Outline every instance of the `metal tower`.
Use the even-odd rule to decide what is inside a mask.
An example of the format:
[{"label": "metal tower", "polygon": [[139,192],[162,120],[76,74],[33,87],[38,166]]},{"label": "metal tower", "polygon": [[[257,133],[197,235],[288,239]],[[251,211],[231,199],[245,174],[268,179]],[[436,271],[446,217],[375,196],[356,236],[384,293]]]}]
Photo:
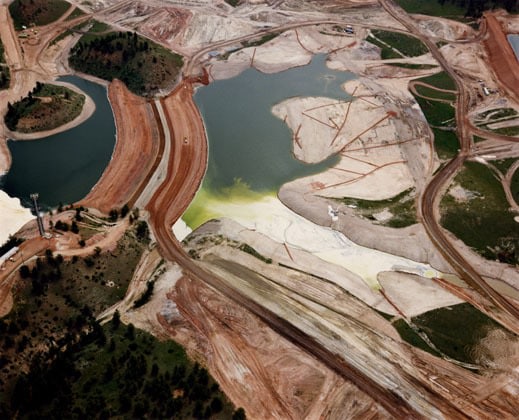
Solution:
[{"label": "metal tower", "polygon": [[30,195],[30,197],[33,201],[34,209],[36,213],[37,221],[39,232],[42,237],[45,237],[45,232],[42,218],[41,217],[37,201],[39,197],[39,193],[34,193]]}]

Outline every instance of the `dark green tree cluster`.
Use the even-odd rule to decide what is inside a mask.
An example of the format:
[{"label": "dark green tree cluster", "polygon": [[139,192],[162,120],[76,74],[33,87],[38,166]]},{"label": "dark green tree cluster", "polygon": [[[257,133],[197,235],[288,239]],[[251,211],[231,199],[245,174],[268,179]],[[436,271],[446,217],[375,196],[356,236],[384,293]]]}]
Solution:
[{"label": "dark green tree cluster", "polygon": [[12,248],[17,246],[23,243],[24,239],[23,239],[13,236],[10,235],[5,243],[1,246],[0,247],[0,256],[5,254],[6,253]]},{"label": "dark green tree cluster", "polygon": [[[14,104],[8,103],[8,109],[6,114],[4,120],[8,128],[13,131],[17,129],[18,123],[21,118],[29,116],[37,120],[41,120],[37,126],[33,127],[34,131],[54,128],[75,118],[81,111],[84,103],[85,97],[74,92],[65,87],[51,84],[43,84],[38,81],[32,91],[28,92],[27,96]],[[49,102],[41,102],[37,97],[49,97],[53,99]]]},{"label": "dark green tree cluster", "polygon": [[[113,417],[149,419],[168,418],[188,419],[230,418],[233,411],[218,387],[205,368],[190,363],[179,346],[174,343],[161,343],[146,333],[136,333],[133,325],[124,326],[118,322],[101,327],[87,310],[81,321],[87,326],[79,335],[69,334],[32,362],[28,373],[20,376],[12,390],[9,404],[3,404],[0,413],[9,416],[16,412],[20,418],[109,418]],[[234,412],[235,418],[244,418],[242,409]],[[226,416],[217,417],[220,413]]]},{"label": "dark green tree cluster", "polygon": [[517,0],[437,0],[439,4],[443,5],[446,3],[454,4],[465,10],[465,16],[470,17],[480,17],[485,10],[493,9],[498,8],[503,8],[509,12],[514,13],[519,11],[519,8]]},{"label": "dark green tree cluster", "polygon": [[146,304],[149,300],[153,294],[155,280],[151,280],[146,283],[146,289],[144,293],[134,302],[134,308],[138,308]]},{"label": "dark green tree cluster", "polygon": [[15,0],[9,5],[9,10],[14,22],[15,27],[17,30],[21,30],[23,26],[38,25],[44,25],[52,22],[58,19],[70,6],[70,4],[64,0]]},{"label": "dark green tree cluster", "polygon": [[7,112],[4,118],[5,124],[10,130],[15,131],[19,120],[24,116],[29,114],[38,102],[38,100],[34,97],[32,92],[29,92],[27,96],[18,102],[17,101],[14,105],[8,102]]},{"label": "dark green tree cluster", "polygon": [[116,78],[123,81],[133,92],[142,95],[158,89],[167,84],[171,79],[175,79],[183,63],[182,57],[172,53],[132,32],[115,32],[104,35],[94,36],[90,35],[80,40],[72,50],[68,61],[72,67],[83,72],[94,75],[106,80],[112,80]]},{"label": "dark green tree cluster", "polygon": [[35,296],[40,296],[44,294],[47,288],[49,283],[57,281],[62,278],[61,265],[63,262],[63,258],[59,253],[55,258],[49,249],[46,249],[45,258],[38,258],[31,270],[27,265],[22,265],[19,270],[20,276],[24,279],[30,279],[32,284],[32,294]]},{"label": "dark green tree cluster", "polygon": [[4,47],[0,39],[0,90],[8,88],[10,83],[10,73],[9,68],[6,63],[4,51]]}]

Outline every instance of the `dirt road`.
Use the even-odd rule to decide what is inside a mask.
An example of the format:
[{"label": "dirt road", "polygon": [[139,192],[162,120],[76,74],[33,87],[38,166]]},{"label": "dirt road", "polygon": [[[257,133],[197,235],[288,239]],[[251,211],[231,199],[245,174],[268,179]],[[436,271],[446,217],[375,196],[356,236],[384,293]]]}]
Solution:
[{"label": "dirt road", "polygon": [[207,155],[207,143],[204,129],[200,115],[192,97],[193,89],[189,82],[184,81],[164,102],[168,117],[168,123],[171,123],[171,115],[175,115],[175,124],[169,126],[173,143],[167,179],[159,188],[147,206],[150,216],[150,223],[162,255],[169,260],[177,262],[190,277],[201,280],[213,287],[240,305],[246,308],[265,322],[274,330],[314,356],[345,378],[351,381],[393,415],[399,418],[420,418],[421,416],[400,397],[363,375],[355,368],[347,364],[342,358],[335,355],[289,323],[242,295],[215,276],[203,270],[188,255],[174,236],[171,227],[188,206],[197,190],[205,170]]},{"label": "dirt road", "polygon": [[439,204],[444,193],[469,156],[472,143],[471,125],[468,118],[469,102],[469,93],[462,79],[451,67],[440,52],[436,44],[428,38],[422,35],[405,12],[391,0],[379,0],[388,13],[401,22],[412,34],[418,38],[427,46],[434,57],[455,82],[458,90],[458,98],[456,106],[456,119],[460,149],[459,154],[446,165],[430,180],[421,196],[420,209],[423,224],[432,241],[449,263],[464,280],[484,297],[488,299],[496,305],[496,310],[507,312],[499,314],[498,322],[503,324],[511,331],[519,335],[519,326],[516,322],[519,318],[519,309],[507,299],[491,287],[487,283],[458,250],[440,225],[440,217]]},{"label": "dirt road", "polygon": [[112,208],[119,208],[126,204],[133,205],[135,200],[135,194],[143,188],[155,166],[155,162],[161,158],[160,153],[163,145],[159,127],[153,107],[148,101],[130,92],[122,82],[115,80],[109,85],[108,94],[115,119],[117,131],[117,140],[111,160],[98,183],[94,186],[88,195],[77,204],[95,208],[107,214]]},{"label": "dirt road", "polygon": [[501,25],[493,13],[488,12],[484,14],[488,35],[485,39],[484,43],[490,59],[490,63],[498,79],[506,93],[517,101],[519,101],[519,63],[511,46],[509,43]]},{"label": "dirt road", "polygon": [[42,255],[45,249],[50,247],[50,241],[37,236],[37,237],[29,239],[24,242],[19,246],[19,250],[14,257],[14,261],[7,261],[0,273],[0,318],[8,314],[12,306],[12,299],[11,290],[19,276],[15,272],[22,264],[36,255]]}]

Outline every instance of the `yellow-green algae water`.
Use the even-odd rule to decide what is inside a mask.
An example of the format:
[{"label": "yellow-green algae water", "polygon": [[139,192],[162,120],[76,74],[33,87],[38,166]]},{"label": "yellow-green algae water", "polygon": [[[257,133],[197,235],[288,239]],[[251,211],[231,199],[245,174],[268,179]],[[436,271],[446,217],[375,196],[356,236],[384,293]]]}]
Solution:
[{"label": "yellow-green algae water", "polygon": [[292,134],[286,124],[271,113],[273,105],[292,97],[327,97],[343,100],[351,99],[340,86],[356,76],[351,73],[331,70],[326,67],[326,55],[316,55],[308,65],[273,74],[265,74],[250,68],[232,79],[217,81],[198,89],[195,95],[195,101],[201,112],[207,133],[209,146],[208,166],[201,189],[182,218],[193,229],[211,218],[226,216],[238,206],[259,201],[266,197],[275,196],[280,186],[289,181],[320,172],[335,164],[339,158],[335,156],[317,164],[307,164],[296,159],[292,152]]},{"label": "yellow-green algae water", "polygon": [[194,200],[182,217],[186,224],[193,229],[199,226],[209,220],[224,217],[228,217],[232,216],[231,212],[242,212],[245,206],[252,203],[258,202],[268,197],[276,197],[276,191],[262,191],[260,192],[254,191],[246,184],[239,179],[231,186],[216,190],[212,190],[203,186],[197,194]]}]

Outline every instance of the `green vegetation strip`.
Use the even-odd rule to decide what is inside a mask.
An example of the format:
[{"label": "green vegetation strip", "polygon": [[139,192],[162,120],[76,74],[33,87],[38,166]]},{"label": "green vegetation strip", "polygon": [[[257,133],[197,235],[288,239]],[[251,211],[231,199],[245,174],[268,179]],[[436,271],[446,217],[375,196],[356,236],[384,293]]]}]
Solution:
[{"label": "green vegetation strip", "polygon": [[51,84],[42,84],[38,82],[35,88],[26,97],[12,105],[8,102],[8,110],[4,119],[7,126],[10,130],[29,133],[54,129],[73,120],[81,114],[85,100],[85,96],[80,94],[65,87]]},{"label": "green vegetation strip", "polygon": [[484,257],[493,260],[497,259],[502,262],[513,264],[519,263],[519,224],[514,221],[514,214],[509,211],[509,205],[500,182],[489,168],[482,164],[474,162],[467,162],[460,173],[456,176],[455,181],[465,189],[473,193],[474,197],[464,202],[457,202],[451,195],[445,195],[441,203],[441,209],[442,215],[441,224],[469,246],[473,248]]},{"label": "green vegetation strip", "polygon": [[464,9],[458,6],[457,4],[443,0],[395,0],[398,5],[403,8],[406,12],[411,13],[423,14],[427,15],[444,17],[455,16],[464,16]]},{"label": "green vegetation strip", "polygon": [[480,340],[486,336],[492,330],[498,329],[507,335],[510,334],[493,320],[468,303],[463,303],[457,305],[433,310],[412,318],[412,322],[421,332],[425,333],[433,344],[444,354],[458,361],[469,363],[479,364],[478,353],[476,350]]},{"label": "green vegetation strip", "polygon": [[492,130],[493,132],[507,136],[518,136],[519,134],[519,126],[512,126],[508,127],[504,127]]},{"label": "green vegetation strip", "polygon": [[416,223],[416,210],[413,189],[409,189],[389,199],[383,200],[366,200],[346,197],[341,200],[344,204],[355,207],[355,213],[371,220],[376,220],[374,214],[381,212],[386,209],[394,215],[390,219],[384,222],[378,222],[390,227],[399,228],[406,227]]},{"label": "green vegetation strip", "polygon": [[384,59],[404,58],[403,56],[396,51],[391,48],[390,48],[376,38],[373,37],[373,36],[369,36],[371,37],[366,38],[367,41],[381,48],[381,58]]},{"label": "green vegetation strip", "polygon": [[454,127],[455,121],[455,109],[451,104],[423,98],[415,95],[415,98],[430,125],[438,127]]},{"label": "green vegetation strip", "polygon": [[169,51],[162,47],[134,33],[128,32],[113,32],[103,35],[85,34],[71,52],[69,63],[76,70],[110,81],[117,78],[123,81],[132,92],[141,95],[151,95],[161,89],[171,87],[179,74],[183,63],[182,57]]},{"label": "green vegetation strip", "polygon": [[70,14],[66,19],[68,22],[68,20],[72,20],[78,17],[85,15],[85,11],[84,13],[80,8],[76,7]]},{"label": "green vegetation strip", "polygon": [[4,46],[0,38],[0,90],[9,88],[10,82],[10,71],[8,66],[6,62]]},{"label": "green vegetation strip", "polygon": [[433,75],[421,78],[416,80],[417,81],[427,84],[440,89],[450,90],[455,91],[457,90],[456,85],[454,81],[447,73],[443,71],[443,72],[433,74]]},{"label": "green vegetation strip", "polygon": [[[456,97],[453,93],[442,92],[435,89],[420,85],[415,85],[418,94],[414,96],[433,131],[436,151],[441,159],[450,159],[455,156],[459,148],[459,142],[456,134],[453,130],[455,127],[455,111],[454,104],[439,101],[435,99],[449,100],[455,101]],[[417,81],[430,85],[439,89],[455,90],[455,83],[446,72],[441,72],[430,76],[418,79]],[[423,95],[434,99],[427,99],[423,98],[419,95]]]},{"label": "green vegetation strip", "polygon": [[[411,36],[395,32],[391,32],[380,30],[373,30],[372,33],[379,39],[385,43],[396,49],[407,57],[414,57],[422,55],[428,52],[427,47],[418,39]],[[382,58],[391,58],[389,57],[384,57],[384,50]]]},{"label": "green vegetation strip", "polygon": [[415,88],[418,94],[430,98],[442,100],[445,100],[453,102],[456,100],[456,95],[453,93],[441,91],[421,85],[417,84]]},{"label": "green vegetation strip", "polygon": [[415,70],[423,70],[435,68],[437,67],[436,65],[424,64],[404,63],[387,63],[387,65],[398,67]]},{"label": "green vegetation strip", "polygon": [[9,8],[16,30],[22,30],[23,26],[28,27],[34,25],[39,26],[48,24],[53,22],[60,18],[71,6],[69,3],[63,0],[15,0],[10,4]]},{"label": "green vegetation strip", "polygon": [[511,191],[513,196],[516,203],[519,203],[519,170],[516,170],[512,178],[510,188],[511,186]]},{"label": "green vegetation strip", "polygon": [[454,158],[459,148],[459,143],[457,134],[453,131],[434,128],[432,129],[434,136],[434,143],[436,151],[438,155],[441,159],[450,159]]},{"label": "green vegetation strip", "polygon": [[262,36],[260,39],[252,41],[248,41],[246,40],[242,42],[242,44],[245,48],[248,47],[258,46],[262,45],[271,40],[279,36],[279,33],[272,33]]},{"label": "green vegetation strip", "polygon": [[472,0],[468,1],[462,0],[396,0],[396,3],[409,13],[416,13],[444,17],[456,17],[459,19],[466,17],[480,17],[483,12],[490,9],[503,8],[510,12],[515,13],[519,12],[519,6],[517,1],[509,0]]},{"label": "green vegetation strip", "polygon": [[436,356],[440,356],[440,354],[429,346],[420,336],[417,332],[410,327],[406,321],[402,319],[398,319],[392,323],[402,339],[409,344],[413,346],[421,349],[427,352]]},{"label": "green vegetation strip", "polygon": [[495,160],[491,162],[493,166],[494,166],[500,171],[502,175],[505,175],[511,166],[517,159],[515,158],[506,158],[508,159],[503,159]]},{"label": "green vegetation strip", "polygon": [[255,250],[254,248],[249,245],[244,243],[245,244],[241,244],[238,248],[242,251],[247,253],[264,262],[268,264],[272,264],[272,260],[271,258],[267,258],[262,255]]},{"label": "green vegetation strip", "polygon": [[489,121],[494,121],[502,119],[508,117],[512,117],[518,115],[518,113],[515,109],[511,108],[498,108],[494,109],[488,110],[477,115],[476,119],[485,119],[489,116]]}]

